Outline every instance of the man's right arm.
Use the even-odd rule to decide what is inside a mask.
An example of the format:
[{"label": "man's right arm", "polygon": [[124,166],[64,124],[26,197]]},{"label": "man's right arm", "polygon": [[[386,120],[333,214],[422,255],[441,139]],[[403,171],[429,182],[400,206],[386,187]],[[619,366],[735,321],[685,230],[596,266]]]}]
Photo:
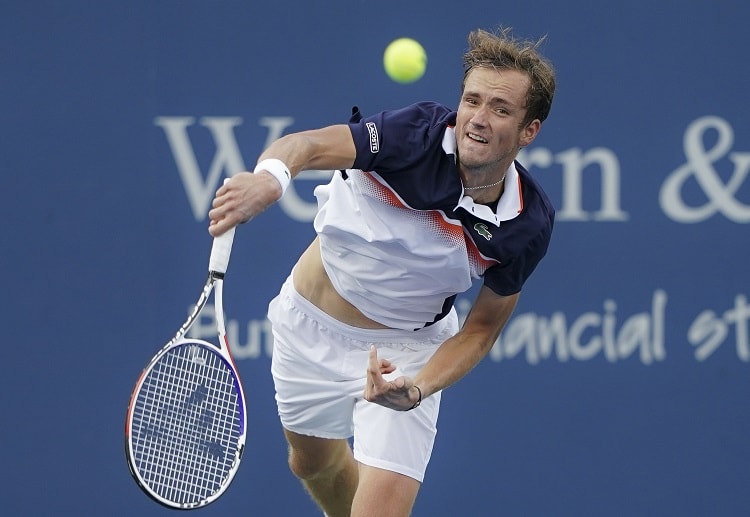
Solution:
[{"label": "man's right arm", "polygon": [[[293,178],[303,170],[324,170],[347,169],[353,165],[356,155],[356,150],[351,132],[347,125],[335,125],[324,128],[285,135],[272,143],[260,156],[258,163],[270,159],[276,159],[284,163]],[[279,182],[273,175],[264,169],[259,169],[256,174],[244,172],[234,175],[231,180],[218,189],[209,212],[210,223],[209,232],[215,237],[235,226],[248,221],[263,211],[280,198],[283,192]]]},{"label": "man's right arm", "polygon": [[294,178],[302,170],[333,170],[350,168],[353,164],[356,156],[356,151],[351,131],[346,124],[329,126],[325,128],[286,135],[273,142],[261,155],[258,161],[260,162],[266,159],[278,159],[285,163]]}]

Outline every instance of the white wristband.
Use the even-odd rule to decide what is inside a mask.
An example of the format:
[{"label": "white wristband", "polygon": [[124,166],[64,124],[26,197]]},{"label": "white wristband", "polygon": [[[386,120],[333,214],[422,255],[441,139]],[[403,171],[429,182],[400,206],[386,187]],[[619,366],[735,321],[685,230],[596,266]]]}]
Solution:
[{"label": "white wristband", "polygon": [[282,196],[284,195],[291,181],[291,174],[287,166],[279,159],[265,159],[258,163],[254,170],[254,173],[264,170],[274,176],[279,183],[282,189]]}]

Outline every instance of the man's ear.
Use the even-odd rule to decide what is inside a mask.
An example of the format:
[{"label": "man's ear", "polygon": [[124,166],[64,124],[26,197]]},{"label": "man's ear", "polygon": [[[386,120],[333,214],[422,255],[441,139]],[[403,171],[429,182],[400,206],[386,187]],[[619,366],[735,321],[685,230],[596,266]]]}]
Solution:
[{"label": "man's ear", "polygon": [[519,143],[521,147],[525,147],[531,144],[536,137],[539,132],[541,128],[541,122],[539,119],[535,119],[522,129]]}]

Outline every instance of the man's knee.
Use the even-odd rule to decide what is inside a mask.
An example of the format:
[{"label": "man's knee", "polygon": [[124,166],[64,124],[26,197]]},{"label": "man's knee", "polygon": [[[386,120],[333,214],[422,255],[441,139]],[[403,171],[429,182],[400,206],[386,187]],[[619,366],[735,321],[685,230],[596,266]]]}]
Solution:
[{"label": "man's knee", "polygon": [[308,480],[337,471],[344,467],[348,461],[354,461],[347,440],[334,440],[300,435],[286,431],[287,439],[289,443],[289,452],[288,461],[289,467],[295,476],[303,480]]}]

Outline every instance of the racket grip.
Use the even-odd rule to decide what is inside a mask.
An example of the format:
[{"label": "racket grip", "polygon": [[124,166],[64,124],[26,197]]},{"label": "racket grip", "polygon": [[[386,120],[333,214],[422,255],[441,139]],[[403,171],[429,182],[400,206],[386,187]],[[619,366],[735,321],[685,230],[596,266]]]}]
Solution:
[{"label": "racket grip", "polygon": [[[230,256],[235,233],[235,227],[232,228],[214,239],[209,261],[209,272],[214,273],[225,274],[227,269]],[[229,177],[224,182],[225,185],[229,180]]]},{"label": "racket grip", "polygon": [[209,271],[214,273],[225,274],[227,269],[230,256],[235,233],[235,229],[234,227],[214,239],[209,262]]}]

